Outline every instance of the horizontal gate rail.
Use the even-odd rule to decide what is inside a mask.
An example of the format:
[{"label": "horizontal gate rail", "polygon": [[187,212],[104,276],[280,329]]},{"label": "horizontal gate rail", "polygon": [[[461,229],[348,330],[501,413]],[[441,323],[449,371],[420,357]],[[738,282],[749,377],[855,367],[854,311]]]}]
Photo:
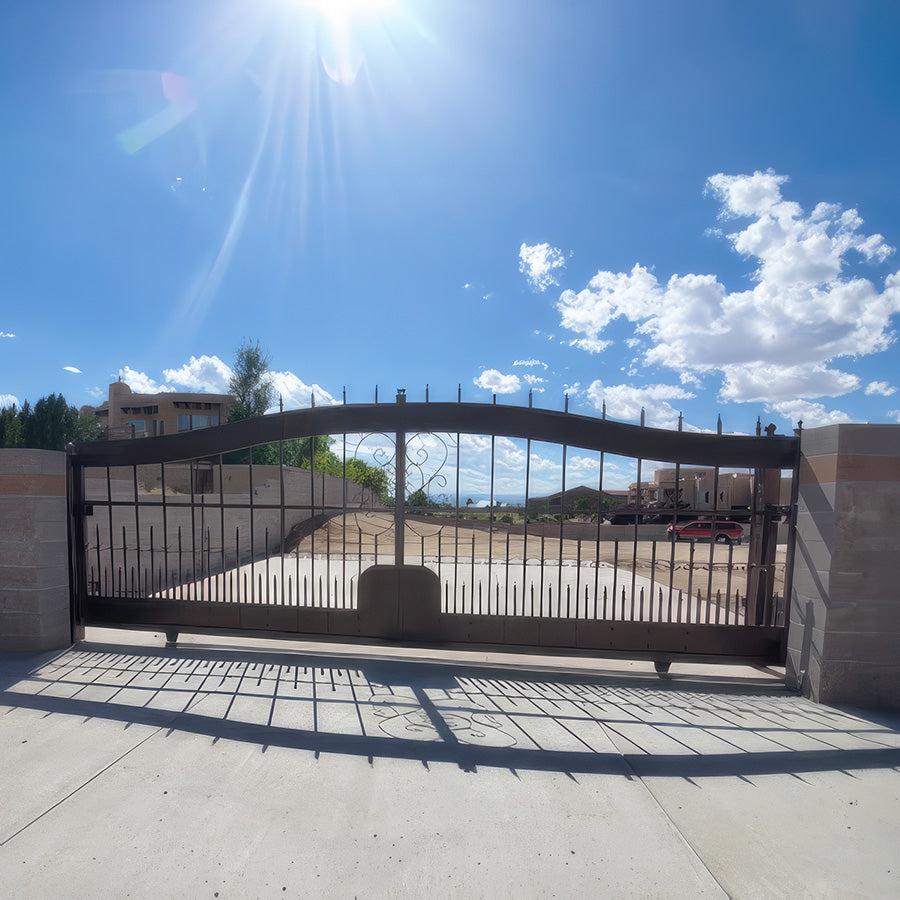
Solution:
[{"label": "horizontal gate rail", "polygon": [[325,434],[376,432],[427,432],[502,435],[657,461],[726,467],[755,467],[773,469],[792,469],[796,458],[797,438],[786,436],[717,435],[650,428],[564,412],[491,404],[433,402],[393,404],[350,404],[291,411],[183,433],[136,441],[127,440],[85,443],[77,446],[77,463],[82,466],[123,466],[175,462],[221,454],[255,445]]}]

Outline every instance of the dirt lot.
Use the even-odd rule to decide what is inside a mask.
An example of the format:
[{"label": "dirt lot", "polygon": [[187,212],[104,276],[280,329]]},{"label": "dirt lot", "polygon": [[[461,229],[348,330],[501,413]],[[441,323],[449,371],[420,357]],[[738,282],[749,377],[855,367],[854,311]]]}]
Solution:
[{"label": "dirt lot", "polygon": [[[652,569],[655,583],[668,586],[670,575],[675,589],[706,595],[709,586],[714,597],[717,592],[744,595],[746,590],[748,548],[746,540],[740,545],[679,542],[673,544],[664,537],[634,541],[631,536],[622,537],[629,529],[601,529],[601,541],[597,543],[595,527],[580,529],[583,539],[560,538],[558,526],[543,529],[544,534],[521,534],[521,527],[465,521],[456,524],[423,518],[407,520],[405,532],[405,559],[414,564],[425,558],[449,560],[456,556],[462,559],[493,560],[562,560],[583,563],[607,563],[630,575],[633,571],[650,579]],[[332,518],[292,548],[302,556],[328,554],[334,557],[378,554],[379,561],[393,561],[394,541],[393,517],[388,513],[349,513]],[[776,591],[783,591],[784,546],[778,548]],[[617,537],[606,538],[606,532],[614,533]]]}]

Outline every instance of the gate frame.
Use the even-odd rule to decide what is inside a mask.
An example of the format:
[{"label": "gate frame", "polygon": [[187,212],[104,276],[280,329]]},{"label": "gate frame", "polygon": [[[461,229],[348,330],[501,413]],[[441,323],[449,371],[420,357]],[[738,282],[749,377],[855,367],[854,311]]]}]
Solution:
[{"label": "gate frame", "polygon": [[[395,566],[402,566],[405,492],[405,436],[409,433],[489,434],[596,451],[642,460],[755,469],[751,557],[755,550],[758,559],[749,580],[747,624],[738,627],[696,623],[547,619],[518,616],[510,635],[499,620],[514,617],[478,615],[479,628],[447,629],[440,641],[429,640],[433,635],[403,635],[400,640],[426,646],[653,659],[662,671],[673,658],[731,662],[735,657],[763,662],[784,662],[786,627],[761,624],[770,620],[777,517],[789,512],[789,530],[785,569],[785,595],[790,597],[800,438],[767,433],[765,437],[668,431],[565,412],[504,405],[442,402],[407,403],[404,390],[398,392],[395,404],[348,404],[297,410],[156,438],[85,443],[68,447],[67,461],[69,474],[73,631],[82,633],[86,623],[165,631],[173,641],[179,630],[373,643],[383,640],[377,636],[332,630],[325,615],[322,630],[282,630],[253,620],[253,610],[270,609],[265,603],[249,607],[248,620],[234,627],[225,622],[215,625],[196,621],[199,601],[127,600],[134,612],[145,611],[136,621],[114,621],[130,618],[112,598],[89,598],[84,547],[86,513],[84,469],[90,467],[125,467],[183,462],[264,444],[324,434],[392,432],[397,436],[395,495]],[[794,472],[790,508],[777,505],[777,489],[783,469]],[[698,628],[715,641],[688,639]],[[741,630],[754,638],[739,652]],[[98,621],[96,611],[106,607],[111,619]],[[182,605],[193,604],[189,615]],[[244,604],[228,603],[231,610]],[[594,632],[586,645],[586,632]],[[213,617],[222,618],[224,608]]]}]

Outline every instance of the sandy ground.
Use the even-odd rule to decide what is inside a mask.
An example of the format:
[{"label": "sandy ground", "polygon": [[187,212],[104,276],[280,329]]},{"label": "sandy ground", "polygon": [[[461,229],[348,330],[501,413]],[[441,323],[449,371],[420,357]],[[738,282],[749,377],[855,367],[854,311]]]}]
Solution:
[{"label": "sandy ground", "polygon": [[[433,522],[407,521],[405,538],[405,559],[412,564],[439,557],[452,563],[454,555],[461,560],[498,561],[527,559],[536,563],[561,560],[584,564],[604,564],[615,568],[630,581],[631,572],[668,590],[670,579],[674,591],[689,592],[695,597],[699,589],[702,597],[739,593],[742,598],[746,594],[748,547],[746,541],[740,545],[711,544],[707,542],[689,542],[613,540],[577,540],[532,534],[526,536],[511,533],[501,524],[495,523],[493,531],[462,522],[458,525]],[[345,552],[352,558],[377,554],[380,562],[394,562],[393,518],[387,513],[348,514],[346,530],[340,517],[336,517],[299,544],[296,551],[302,557],[327,554],[339,557]],[[784,546],[778,549],[775,591],[783,591]]]}]

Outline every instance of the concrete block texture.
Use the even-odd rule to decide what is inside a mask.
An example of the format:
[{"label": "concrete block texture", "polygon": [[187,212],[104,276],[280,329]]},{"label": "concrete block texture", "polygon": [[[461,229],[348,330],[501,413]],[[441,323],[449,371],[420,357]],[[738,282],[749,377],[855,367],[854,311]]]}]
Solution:
[{"label": "concrete block texture", "polygon": [[48,475],[66,475],[66,453],[59,451],[55,451],[28,449],[0,449],[0,475],[31,475],[35,474]]},{"label": "concrete block texture", "polygon": [[865,707],[900,708],[900,664],[886,664],[863,660],[828,660],[822,662],[820,670],[817,674],[817,690],[811,697],[819,702],[833,705],[848,704]]},{"label": "concrete block texture", "polygon": [[71,643],[70,625],[67,610],[62,614],[55,614],[12,612],[0,612],[0,651],[25,652],[36,652],[64,648]]},{"label": "concrete block texture", "polygon": [[41,651],[68,646],[71,637],[66,502],[66,461],[64,453],[34,450],[0,450],[0,650]]},{"label": "concrete block texture", "polygon": [[851,703],[900,707],[900,593],[897,575],[897,535],[900,531],[900,426],[837,425],[802,433],[801,481],[797,521],[797,547],[788,638],[788,674],[809,696],[824,703]]}]

